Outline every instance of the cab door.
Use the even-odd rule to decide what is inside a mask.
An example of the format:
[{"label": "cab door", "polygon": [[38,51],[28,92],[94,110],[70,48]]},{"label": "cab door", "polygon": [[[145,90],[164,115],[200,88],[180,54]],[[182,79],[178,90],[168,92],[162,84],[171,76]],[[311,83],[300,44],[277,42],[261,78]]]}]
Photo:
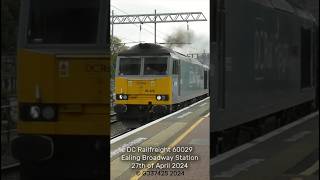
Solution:
[{"label": "cab door", "polygon": [[180,61],[178,59],[174,59],[173,57],[172,62],[172,76],[173,92],[173,98],[174,102],[177,102],[181,94],[181,84],[180,80],[181,82],[180,69]]}]

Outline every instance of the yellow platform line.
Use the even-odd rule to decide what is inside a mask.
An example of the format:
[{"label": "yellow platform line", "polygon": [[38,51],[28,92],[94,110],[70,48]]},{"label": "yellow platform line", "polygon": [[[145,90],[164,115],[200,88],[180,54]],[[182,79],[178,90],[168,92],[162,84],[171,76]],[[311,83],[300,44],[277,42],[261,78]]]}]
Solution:
[{"label": "yellow platform line", "polygon": [[317,161],[310,167],[304,171],[299,174],[301,175],[308,176],[314,173],[315,172],[319,169],[319,160]]},{"label": "yellow platform line", "polygon": [[[172,143],[167,147],[171,148],[174,147],[176,145],[181,141],[194,129],[206,118],[203,117],[198,120],[182,134]],[[143,176],[143,172],[147,171],[150,168],[145,168],[141,170],[140,169],[139,173],[136,173],[139,175],[136,175],[130,178],[130,180],[138,180]],[[164,153],[160,153],[159,155],[163,155],[167,153],[162,152]],[[156,163],[158,161],[152,161],[152,163]]]}]

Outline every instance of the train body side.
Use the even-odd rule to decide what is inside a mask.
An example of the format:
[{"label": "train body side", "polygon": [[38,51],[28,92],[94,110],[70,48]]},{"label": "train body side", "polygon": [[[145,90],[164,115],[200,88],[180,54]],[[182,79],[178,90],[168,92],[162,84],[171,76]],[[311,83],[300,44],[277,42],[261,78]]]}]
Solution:
[{"label": "train body side", "polygon": [[211,69],[215,69],[211,73],[212,83],[211,83],[214,96],[211,100],[211,105],[213,123],[211,123],[211,131],[221,131],[280,111],[294,106],[308,102],[314,102],[316,94],[315,88],[317,83],[315,79],[316,69],[316,59],[314,55],[314,26],[312,17],[302,11],[298,11],[290,6],[285,6],[274,4],[268,1],[260,1],[240,0],[238,1],[227,0],[223,1],[214,1],[213,5],[217,10],[212,13],[212,34],[211,42],[212,52],[216,54],[212,58]]},{"label": "train body side", "polygon": [[[179,95],[179,88],[175,88],[174,90],[176,90],[177,95],[174,97],[177,97],[175,102],[179,103],[180,102],[186,101],[190,99],[204,95],[204,94],[208,94],[209,89],[208,84],[208,78],[209,69],[206,67],[202,66],[198,64],[192,64],[188,62],[182,60],[181,65],[181,71],[180,75],[181,77],[180,81],[181,87],[181,92]],[[179,83],[178,79],[173,82],[175,82]]]}]

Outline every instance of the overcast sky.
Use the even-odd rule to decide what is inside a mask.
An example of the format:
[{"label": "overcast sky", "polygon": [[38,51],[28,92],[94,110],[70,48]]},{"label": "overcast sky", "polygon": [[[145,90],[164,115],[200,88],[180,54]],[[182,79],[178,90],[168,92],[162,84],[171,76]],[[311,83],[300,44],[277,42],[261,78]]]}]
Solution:
[{"label": "overcast sky", "polygon": [[[200,53],[204,51],[208,52],[209,50],[209,0],[111,0],[111,5],[110,9],[113,10],[115,15],[133,14],[153,14],[155,9],[157,10],[157,13],[167,13],[190,12],[201,12],[204,14],[208,21],[189,22],[189,31],[193,31],[195,41],[191,45],[187,45],[182,48],[175,49],[183,53]],[[143,24],[141,33],[140,34],[139,24],[133,25],[132,24],[124,25],[114,25],[114,35],[120,38],[124,42],[138,42],[142,41],[150,43],[154,43],[154,24]],[[160,43],[165,42],[165,38],[169,35],[173,33],[178,29],[187,30],[187,23],[183,22],[179,22],[175,23],[157,23],[157,42]],[[127,46],[131,46],[135,43],[128,43]]]}]

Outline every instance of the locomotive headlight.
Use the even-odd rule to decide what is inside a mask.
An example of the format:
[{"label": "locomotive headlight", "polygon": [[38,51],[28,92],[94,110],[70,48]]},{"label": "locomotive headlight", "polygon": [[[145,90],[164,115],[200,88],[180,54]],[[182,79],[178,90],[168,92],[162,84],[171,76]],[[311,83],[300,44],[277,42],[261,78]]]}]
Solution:
[{"label": "locomotive headlight", "polygon": [[124,100],[127,100],[128,98],[128,96],[124,94],[123,96],[122,96]]},{"label": "locomotive headlight", "polygon": [[117,94],[116,97],[117,100],[128,100],[128,95],[124,94]]},{"label": "locomotive headlight", "polygon": [[168,95],[156,95],[156,100],[159,101],[165,101],[169,99]]},{"label": "locomotive headlight", "polygon": [[47,120],[51,120],[55,118],[56,114],[55,109],[51,106],[46,106],[42,108],[41,114],[43,118]]},{"label": "locomotive headlight", "polygon": [[57,112],[57,108],[59,108],[54,104],[27,104],[21,103],[19,106],[19,118],[24,121],[33,121],[37,120],[38,121],[49,120],[49,121],[53,120],[57,120],[57,116],[58,116]]},{"label": "locomotive headlight", "polygon": [[38,119],[40,116],[40,112],[41,114],[40,109],[40,107],[38,106],[31,106],[30,109],[30,117],[33,119]]}]

